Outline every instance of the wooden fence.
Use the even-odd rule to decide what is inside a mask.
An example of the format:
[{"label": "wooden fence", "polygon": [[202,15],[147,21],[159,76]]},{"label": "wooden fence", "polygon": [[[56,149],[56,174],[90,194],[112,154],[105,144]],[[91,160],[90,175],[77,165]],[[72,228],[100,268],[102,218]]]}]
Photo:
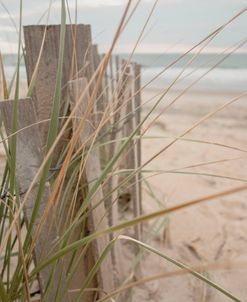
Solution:
[{"label": "wooden fence", "polygon": [[[60,114],[60,130],[66,121],[66,117],[74,110],[74,115],[80,118],[73,118],[56,147],[52,163],[52,169],[56,170],[61,164],[61,157],[73,134],[76,135],[82,117],[87,116],[81,129],[74,152],[83,152],[82,145],[89,149],[93,139],[98,139],[104,147],[95,148],[90,152],[86,159],[81,180],[90,190],[106,165],[118,151],[120,147],[139,125],[141,120],[141,72],[140,65],[123,60],[117,56],[112,56],[102,81],[99,80],[104,56],[99,54],[96,45],[92,45],[90,25],[67,25],[66,30]],[[24,198],[44,158],[52,108],[52,102],[55,90],[59,51],[60,25],[52,26],[24,26],[25,50],[25,61],[29,86],[35,81],[31,98],[22,99],[18,100],[18,129],[25,129],[17,133],[17,162],[16,175],[20,191]],[[140,129],[138,129],[119,160],[114,166],[105,181],[93,196],[89,206],[89,214],[86,233],[92,233],[100,229],[104,229],[119,223],[121,219],[121,210],[120,205],[126,205],[131,209],[134,218],[142,214],[141,181],[141,175],[138,169],[141,165],[141,150]],[[34,251],[35,264],[45,259],[57,239],[66,229],[67,213],[71,212],[71,204],[67,204],[64,210],[54,205],[48,205],[55,185],[48,176],[45,186],[45,192],[42,196],[38,208],[35,202],[37,194],[38,181],[33,187],[24,208],[24,215],[27,224],[34,223],[32,230],[32,237],[37,236],[38,226],[43,223]],[[102,288],[104,292],[110,292],[124,280],[125,274],[121,245],[118,241],[109,255],[104,261],[90,287]],[[91,268],[113,236],[118,234],[112,234],[95,240],[89,247],[88,252],[78,265],[70,289],[78,289]],[[69,265],[65,257],[64,261],[54,272],[54,281],[47,296],[49,301],[54,301],[58,285],[65,286],[65,278],[62,270]],[[14,100],[0,102],[0,109],[2,114],[7,135],[11,135]],[[48,283],[52,267],[48,266],[38,276],[39,287],[42,294]],[[77,196],[73,211],[80,208],[86,195],[83,191],[81,196]],[[138,239],[142,239],[142,229],[139,224],[133,230],[133,236]],[[73,241],[84,237],[80,226],[73,232]],[[59,301],[68,301],[74,296],[66,292],[61,296]],[[94,294],[88,292],[82,301],[93,301]],[[37,219],[32,223],[33,210],[38,211]],[[47,219],[43,222],[44,213],[49,210],[49,214]],[[95,135],[97,128],[101,131]],[[64,182],[70,181],[66,177]],[[120,170],[126,173],[118,173]]]}]

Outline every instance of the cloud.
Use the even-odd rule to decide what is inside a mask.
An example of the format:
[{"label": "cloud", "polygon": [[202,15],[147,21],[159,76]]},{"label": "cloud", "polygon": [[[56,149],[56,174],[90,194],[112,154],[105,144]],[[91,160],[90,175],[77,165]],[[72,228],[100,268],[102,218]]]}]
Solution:
[{"label": "cloud", "polygon": [[[136,49],[135,53],[149,54],[150,53],[154,54],[169,53],[184,53],[188,51],[193,45],[189,44],[175,43],[171,44],[159,43],[140,43]],[[135,43],[131,44],[118,43],[114,49],[115,54],[116,53],[131,53],[133,50]],[[221,53],[225,51],[225,53],[229,53],[232,49],[229,49],[227,52],[225,47],[209,46],[202,50],[203,53],[213,53],[213,54],[217,53]],[[104,44],[100,44],[99,47],[100,52],[103,53],[107,52],[109,49],[109,45]],[[247,49],[243,48],[238,50],[234,52],[237,53],[242,53],[247,54]],[[197,53],[199,49],[195,49],[190,53]]]},{"label": "cloud", "polygon": [[14,26],[10,26],[0,25],[0,33],[16,33],[18,29],[17,30]]},{"label": "cloud", "polygon": [[[85,0],[82,2],[80,4],[78,0],[77,6],[78,8],[87,7],[92,7],[109,6],[124,6],[128,3],[127,2],[126,0]],[[147,3],[149,2],[153,2],[153,0],[142,0],[142,1]],[[75,8],[75,4],[72,4],[72,6],[69,2],[69,6]]]},{"label": "cloud", "polygon": [[[10,14],[7,12],[3,12],[1,13],[0,14],[0,21],[10,21],[11,18],[15,20],[17,24],[20,15],[19,12],[10,12]],[[34,9],[27,11],[26,9],[23,13],[22,11],[22,18],[32,16],[39,13],[44,10],[46,10],[41,7],[34,10]]]},{"label": "cloud", "polygon": [[104,1],[100,0],[86,0],[85,2],[84,0],[84,5],[89,6],[119,6],[123,5],[126,1],[122,0],[102,0]]},{"label": "cloud", "polygon": [[[123,0],[84,0],[83,2],[79,2],[79,0],[76,7],[76,5],[74,1],[71,3],[69,1],[69,5],[70,9],[74,9],[77,7],[77,9],[88,7],[89,8],[94,8],[112,6],[121,6],[127,3]],[[56,7],[60,7],[61,5],[61,3],[57,2],[52,6]]]}]

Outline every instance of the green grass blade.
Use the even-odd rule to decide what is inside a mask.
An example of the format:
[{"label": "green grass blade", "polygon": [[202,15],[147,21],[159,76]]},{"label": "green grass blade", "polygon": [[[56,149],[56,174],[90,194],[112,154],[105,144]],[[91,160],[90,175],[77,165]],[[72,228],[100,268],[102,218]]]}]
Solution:
[{"label": "green grass blade", "polygon": [[6,302],[8,302],[9,301],[7,291],[6,293],[5,287],[2,280],[1,275],[0,278],[0,295],[1,301]]},{"label": "green grass blade", "polygon": [[119,238],[120,239],[131,241],[142,247],[150,252],[155,254],[168,261],[182,269],[184,269],[197,278],[201,280],[217,290],[233,301],[237,302],[241,302],[241,300],[235,296],[233,295],[228,291],[224,289],[201,274],[193,270],[188,266],[170,257],[156,249],[142,242],[130,237],[122,235],[120,235]]},{"label": "green grass blade", "polygon": [[[58,132],[59,119],[59,115],[61,103],[62,78],[63,74],[64,49],[65,45],[66,18],[65,1],[62,1],[61,16],[60,42],[59,51],[59,56],[57,70],[55,90],[53,99],[52,104],[51,119],[49,128],[47,141],[46,148],[46,154],[53,144]],[[42,197],[52,161],[53,156],[50,156],[42,172],[41,179],[40,179],[38,191],[31,219],[28,230],[28,235],[26,238],[30,237],[31,230],[35,221],[39,207],[40,201]]]}]

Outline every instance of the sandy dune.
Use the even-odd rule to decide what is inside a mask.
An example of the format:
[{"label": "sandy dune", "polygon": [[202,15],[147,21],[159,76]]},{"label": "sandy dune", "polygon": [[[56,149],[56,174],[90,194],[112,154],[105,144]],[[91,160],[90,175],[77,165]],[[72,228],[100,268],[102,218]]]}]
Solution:
[{"label": "sandy dune", "polygon": [[[144,168],[148,170],[164,170],[161,174],[150,177],[153,173],[145,173],[146,178],[157,198],[162,204],[161,206],[147,192],[144,184],[144,205],[146,213],[165,207],[169,207],[199,197],[241,185],[247,178],[246,162],[247,138],[246,134],[247,120],[247,100],[245,96],[204,122],[183,137],[187,139],[204,141],[200,142],[179,140]],[[247,301],[247,206],[246,202],[247,190],[240,193],[217,199],[173,213],[167,217],[166,224],[159,232],[153,235],[152,245],[174,258],[192,266],[201,266],[209,264],[215,269],[205,270],[205,275],[238,297],[243,301]],[[238,93],[226,94],[222,93],[210,94],[192,92],[186,94],[164,113],[160,117],[147,131],[143,140],[143,163],[200,120],[207,114],[214,111],[228,101],[236,97]],[[200,301],[221,302],[230,300],[220,293],[188,275],[166,278],[149,284],[134,291],[134,301],[167,301],[171,302],[186,301]],[[175,266],[163,261],[157,256],[149,255],[143,262],[143,276],[147,276],[177,270]],[[177,96],[179,92],[172,92],[165,98],[149,120],[150,121],[158,114]],[[151,90],[144,92],[144,103],[158,91]],[[143,116],[151,109],[151,103],[145,103],[143,112]],[[206,144],[205,141],[232,146],[233,149],[211,144]],[[213,161],[222,161],[217,163],[205,164]],[[220,269],[216,269],[218,264],[223,264]],[[190,167],[199,164],[204,164],[198,167]],[[169,174],[164,172],[170,170]],[[224,176],[218,177],[210,175]]]},{"label": "sandy dune", "polygon": [[[146,185],[144,185],[144,211],[148,213],[165,207],[169,207],[199,197],[228,189],[242,184],[247,178],[246,160],[247,150],[246,130],[247,126],[247,98],[245,97],[226,108],[204,122],[184,136],[185,140],[179,140],[145,167],[144,177],[151,187],[156,198],[152,197]],[[247,301],[247,203],[247,191],[233,195],[220,198],[176,212],[160,220],[161,229],[152,230],[153,221],[145,225],[146,235],[151,236],[151,245],[170,256],[191,266],[200,267],[210,265],[210,269],[205,269],[204,275],[234,294],[242,301]],[[180,92],[173,92],[168,94],[144,125],[146,130],[142,143],[143,163],[144,163],[210,112],[215,110],[238,95],[238,93],[228,94],[221,93],[213,94],[200,93],[196,92],[187,93],[170,108],[165,111],[150,127],[149,124]],[[187,274],[178,276],[163,278],[138,287],[132,292],[134,301],[162,301],[177,302],[184,301],[189,302],[200,301],[221,302],[230,300],[220,293]],[[171,271],[179,271],[178,268],[157,256],[146,253],[142,264],[142,269],[138,277],[146,277]],[[143,118],[150,109],[154,101],[147,101],[159,91],[148,90],[143,93],[144,106],[143,111]],[[2,172],[4,161],[3,152],[1,143],[0,162]],[[155,177],[150,171],[161,171]],[[219,144],[230,146],[224,147]],[[224,176],[218,177],[210,175]],[[221,161],[216,163],[209,162]]]}]

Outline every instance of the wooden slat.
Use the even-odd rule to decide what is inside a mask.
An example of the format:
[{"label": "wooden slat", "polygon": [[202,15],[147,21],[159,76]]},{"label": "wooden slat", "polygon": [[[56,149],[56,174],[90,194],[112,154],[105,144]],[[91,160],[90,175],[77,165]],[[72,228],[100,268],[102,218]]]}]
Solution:
[{"label": "wooden slat", "polygon": [[[134,74],[134,99],[135,109],[136,125],[139,125],[141,121],[141,70],[141,66],[142,65],[134,63],[136,64],[133,64]],[[142,190],[141,173],[138,173],[138,183],[137,183],[139,194],[139,200],[138,205],[140,214],[143,214],[142,203]],[[136,149],[137,155],[137,167],[139,167],[142,165],[141,150],[141,138],[139,138],[136,143],[137,143],[137,151]],[[141,135],[141,129],[138,130],[137,135]],[[142,227],[141,229],[141,237],[142,235]]]},{"label": "wooden slat", "polygon": [[[43,158],[41,144],[39,129],[37,125],[33,125],[37,122],[34,105],[31,99],[19,100],[18,107],[18,129],[29,127],[24,130],[20,131],[17,136],[16,176],[20,192],[23,196],[28,189],[39,168]],[[54,223],[54,218],[51,212],[52,209],[47,217],[41,233],[35,244],[34,253],[34,257],[36,264],[47,258],[48,253],[54,246],[55,241],[58,237],[58,232]],[[7,135],[11,135],[11,127],[13,104],[12,100],[0,102],[0,109],[2,114]],[[50,192],[50,186],[47,182],[40,204],[37,217],[32,230],[32,235],[35,234],[38,225],[46,207]],[[65,279],[61,276],[62,272],[62,268],[57,268],[53,278],[53,282],[47,296],[48,301],[55,301],[56,291],[60,281],[63,288]],[[30,222],[34,207],[37,190],[37,186],[35,186],[29,196],[24,208],[24,214],[27,225]],[[49,266],[41,271],[38,277],[41,293],[43,293],[49,280],[52,266]],[[68,295],[66,294],[62,297],[62,301],[68,301]]]},{"label": "wooden slat", "polygon": [[[36,82],[33,93],[33,98],[37,115],[38,121],[49,119],[51,114],[52,102],[55,89],[57,68],[59,55],[59,47],[60,25],[44,26],[42,25],[36,26],[24,26],[25,49],[26,51],[25,59],[27,72],[28,83],[30,83],[31,79],[37,63],[40,51],[42,52],[42,54],[39,62]],[[62,86],[63,86],[62,95],[62,100],[61,115],[64,115],[63,109],[67,100],[67,82],[72,79],[79,77],[86,76],[88,79],[92,74],[92,68],[91,63],[92,59],[90,50],[91,46],[91,31],[89,25],[83,25],[66,25],[65,49],[64,54]],[[41,137],[43,146],[45,146],[49,127],[49,123],[46,123],[41,126]],[[44,35],[45,35],[45,39],[43,49],[41,48]]]},{"label": "wooden slat", "polygon": [[[113,104],[113,98],[117,99],[113,95],[115,87],[115,83],[113,79],[114,75],[114,68],[112,58],[104,77],[102,84],[99,88],[99,94],[103,97],[98,97],[95,108],[97,113],[97,118],[94,118],[95,128],[97,128],[101,119],[102,113],[109,112],[113,112],[113,107],[117,104]],[[107,214],[108,222],[110,226],[116,225],[119,221],[118,216],[118,194],[117,190],[109,196],[109,191],[110,193],[114,187],[115,189],[118,185],[118,177],[109,176],[104,183],[102,187],[104,196],[108,196],[105,200],[105,206],[107,210]],[[114,269],[114,282],[115,286],[119,286],[125,275],[124,273],[123,258],[122,256],[121,241],[116,242],[111,251],[112,262]],[[112,158],[115,149],[114,144],[109,145],[101,146],[99,153],[101,161],[101,165],[103,168],[108,161]],[[108,120],[101,129],[100,132],[101,142],[104,143],[110,141],[112,138],[112,132],[108,130],[111,128],[111,118],[107,115]],[[93,46],[93,55],[96,69],[103,57],[98,54],[96,46]],[[110,234],[110,239],[112,239],[119,234],[113,233],[115,234]],[[100,92],[103,91],[102,95]]]},{"label": "wooden slat", "polygon": [[101,60],[100,56],[98,52],[98,46],[95,44],[93,44],[92,47],[92,54],[94,65],[94,70],[96,70],[99,65]]},{"label": "wooden slat", "polygon": [[[122,131],[124,127],[124,119],[126,111],[126,101],[129,95],[130,91],[130,86],[126,74],[122,74],[120,70],[116,70],[119,74],[119,83],[114,83],[114,88],[111,90],[112,112],[114,112],[113,117],[112,128],[110,137],[110,141],[115,141],[115,143],[111,143],[109,147],[109,153],[108,155],[109,161],[119,149],[122,143],[121,139],[123,138]],[[117,175],[112,174],[109,178],[105,186],[105,192],[110,192],[113,190],[115,190],[107,200],[108,204],[107,208],[109,208],[109,221],[110,225],[116,225],[120,223],[119,210],[119,195],[123,192],[119,192],[118,185],[122,178]],[[121,242],[119,242],[112,251],[113,262],[116,268],[117,273],[116,284],[120,285],[126,275],[126,269],[124,265],[123,253],[122,252]],[[112,78],[117,75],[113,73],[113,67],[110,68],[110,77]],[[120,160],[114,166],[112,170],[114,171],[119,168]],[[118,234],[114,234],[115,236]]]},{"label": "wooden slat", "polygon": [[[30,84],[41,51],[38,69],[37,76],[33,92],[34,105],[37,113],[38,121],[49,119],[51,114],[53,94],[54,95],[59,54],[60,25],[42,26],[24,26],[24,33],[26,54],[25,58],[28,82]],[[60,113],[62,117],[68,113],[64,109],[69,107],[68,98],[68,82],[78,77],[86,77],[90,80],[94,71],[91,44],[91,30],[89,25],[80,25],[66,25],[65,46],[63,64],[62,91],[61,108]],[[75,273],[70,283],[70,289],[74,290],[80,288],[81,282],[85,277],[92,266],[91,255],[90,257],[90,249],[85,258],[81,260]],[[71,129],[68,129],[63,136],[58,145],[54,154],[53,166],[55,166],[71,135]],[[68,216],[73,215],[71,212],[71,204],[69,203],[64,206],[61,217],[59,217],[59,223],[61,227],[58,232],[62,233],[66,228],[66,224]],[[49,122],[45,122],[40,128],[41,132],[42,147],[44,148],[46,144]],[[82,235],[80,227],[76,228],[71,236],[70,240],[78,240]],[[94,294],[92,291],[83,296],[83,301],[92,301]],[[65,257],[65,265],[70,264],[70,255]],[[82,200],[76,200],[76,207],[80,207]],[[43,48],[41,49],[43,36],[45,37]],[[65,182],[69,180],[69,176],[67,174]],[[94,287],[94,282],[89,286]],[[60,125],[65,121],[62,119]],[[74,295],[71,293],[72,299]]]},{"label": "wooden slat", "polygon": [[[104,95],[105,101],[106,99],[106,104],[108,104],[110,97],[110,90],[109,81],[108,72],[106,69],[102,83]],[[104,58],[105,54],[100,54],[102,55],[99,55],[100,57],[101,62]]]},{"label": "wooden slat", "polygon": [[[122,69],[125,70],[122,76],[128,84],[126,83],[127,90],[128,88],[128,93],[125,100],[126,105],[124,109],[123,117],[125,120],[123,127],[122,133],[123,137],[128,137],[134,131],[141,120],[140,112],[141,98],[140,89],[141,85],[140,80],[140,65],[135,64],[131,64],[128,66],[126,66],[127,62],[123,60],[122,63]],[[141,165],[141,143],[140,139],[135,139],[130,142],[128,147],[123,155],[122,159],[121,168],[131,170],[132,172],[137,170]],[[142,197],[141,186],[141,173],[136,173],[134,177],[133,177],[128,181],[126,191],[123,187],[123,194],[131,194],[131,202],[133,209],[133,213],[134,217],[140,216],[142,212],[142,208],[141,201]],[[135,227],[135,237],[141,241],[142,235],[142,228],[140,224]],[[120,181],[124,180],[126,176],[121,176]],[[140,135],[140,128],[137,133],[137,135]]]},{"label": "wooden slat", "polygon": [[111,93],[113,96],[115,89],[115,81],[114,76],[113,63],[113,59],[111,56],[109,63],[109,80],[111,88]]},{"label": "wooden slat", "polygon": [[[128,138],[136,127],[137,126],[135,112],[135,100],[133,96],[134,91],[134,82],[133,77],[132,66],[127,64],[126,60],[122,60],[122,72],[120,76],[120,80],[122,80],[121,88],[122,92],[118,95],[118,101],[121,100],[121,106],[124,106],[121,110],[121,115],[120,120],[122,120],[122,124],[117,127],[121,130],[119,134],[121,138]],[[133,210],[133,216],[136,217],[140,215],[139,205],[140,197],[139,199],[138,178],[138,174],[136,174],[123,185],[121,186],[120,193],[120,202],[124,204],[130,202],[132,206]],[[137,146],[135,139],[129,142],[128,146],[123,154],[121,158],[120,165],[120,169],[125,169],[130,170],[130,172],[119,177],[119,183],[123,182],[128,176],[136,171],[138,167],[138,163]],[[134,227],[135,236],[136,239],[140,239],[141,235],[140,224]]]},{"label": "wooden slat", "polygon": [[120,69],[119,65],[120,67],[120,59],[118,55],[116,55],[115,58],[115,62],[116,68],[115,66],[116,70],[116,80],[117,84],[119,80],[119,76],[121,75],[119,75]]},{"label": "wooden slat", "polygon": [[[88,226],[90,233],[92,233],[100,229],[105,229],[109,226],[106,217],[106,210],[104,205],[102,188],[100,186],[91,201],[89,208],[93,208],[96,204],[98,206],[93,210],[88,219]],[[90,151],[85,164],[85,174],[89,189],[91,189],[101,173],[100,163],[98,150],[95,149]],[[113,268],[110,255],[108,255],[100,267],[97,277],[99,285],[102,288],[107,292],[113,290]],[[87,80],[83,78],[69,82],[71,106],[74,107],[82,94],[87,89]],[[93,249],[95,260],[99,257],[109,241],[109,236],[105,236],[94,240]],[[80,136],[79,143],[83,144],[93,132],[93,119],[90,115],[81,131]],[[81,102],[76,111],[76,116],[81,117],[84,115],[87,109],[90,97],[88,92],[87,92]],[[81,119],[74,118],[73,121],[73,128],[75,132],[78,127]],[[89,146],[90,142],[86,145]],[[102,202],[98,204],[101,200]]]},{"label": "wooden slat", "polygon": [[[97,125],[100,123],[104,112],[107,105],[107,101],[104,89],[104,81],[100,82],[102,83],[98,83],[97,82],[99,73],[98,71],[96,78],[95,76],[95,85],[96,83],[98,84],[98,88],[97,89],[95,106],[96,120]],[[101,60],[100,56],[98,52],[98,48],[97,45],[92,45],[92,53],[93,65],[94,73],[96,72],[100,64]],[[103,128],[101,132],[105,131],[105,129],[106,127]]]}]

